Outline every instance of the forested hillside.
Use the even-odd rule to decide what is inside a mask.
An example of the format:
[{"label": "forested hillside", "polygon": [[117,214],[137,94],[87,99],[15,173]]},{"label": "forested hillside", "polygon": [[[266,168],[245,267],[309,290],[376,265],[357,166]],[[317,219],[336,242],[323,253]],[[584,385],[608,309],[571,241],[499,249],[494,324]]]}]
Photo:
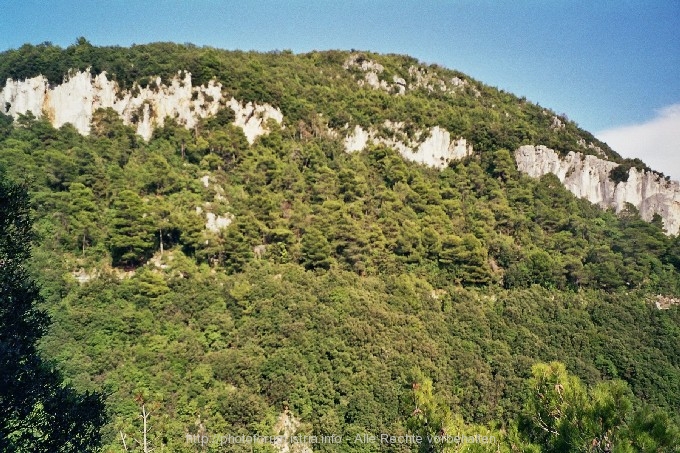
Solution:
[{"label": "forested hillside", "polygon": [[[56,130],[45,117],[0,115],[0,177],[30,191],[36,239],[31,266],[40,285],[53,323],[40,348],[80,391],[104,391],[112,420],[103,433],[106,452],[143,451],[132,439],[141,437],[140,408],[151,409],[149,443],[157,451],[275,451],[273,446],[256,444],[203,445],[187,442],[187,435],[275,435],[283,412],[300,421],[298,434],[344,436],[341,444],[311,444],[313,451],[538,451],[680,451],[680,307],[659,310],[655,303],[680,297],[680,237],[665,235],[659,218],[645,223],[632,206],[618,217],[570,194],[553,174],[535,180],[518,173],[512,152],[522,144],[543,144],[561,152],[603,153],[612,161],[643,167],[641,161],[625,161],[566,117],[445,68],[423,65],[411,57],[334,51],[295,55],[290,52],[248,53],[163,43],[126,48],[93,46],[83,40],[68,48],[29,45],[0,54],[0,81],[44,75],[57,84],[73,70],[104,71],[122,87],[133,90],[188,70],[197,84],[218,80],[227,94],[245,102],[268,103],[282,110],[284,123],[268,122],[269,132],[250,145],[228,105],[190,130],[168,118],[147,143],[111,109],[96,111],[89,137],[67,124]],[[472,142],[473,154],[440,170],[408,162],[389,145],[369,145],[361,152],[347,153],[338,130],[381,127],[386,120],[402,123],[407,136],[437,125]],[[356,435],[493,435],[496,444],[406,444],[356,443]],[[379,62],[384,89],[370,86],[351,60]]]}]

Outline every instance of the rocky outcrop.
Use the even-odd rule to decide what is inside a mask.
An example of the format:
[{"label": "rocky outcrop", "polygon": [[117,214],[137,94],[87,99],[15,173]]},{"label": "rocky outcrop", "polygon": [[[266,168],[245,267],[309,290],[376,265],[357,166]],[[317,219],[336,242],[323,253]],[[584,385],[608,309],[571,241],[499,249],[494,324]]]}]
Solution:
[{"label": "rocky outcrop", "polygon": [[235,125],[242,127],[250,144],[257,136],[267,133],[266,123],[269,118],[281,123],[283,119],[281,112],[268,105],[241,104],[233,98],[227,100],[223,94],[221,84],[213,81],[201,86],[192,86],[191,73],[180,71],[167,86],[158,78],[146,87],[135,86],[132,90],[120,90],[116,82],[109,80],[105,72],[93,77],[88,71],[71,73],[62,84],[52,87],[43,75],[21,81],[7,80],[5,87],[0,93],[0,109],[14,117],[31,112],[38,118],[45,114],[56,128],[70,122],[82,134],[89,134],[93,112],[100,108],[112,108],[121,116],[125,124],[136,126],[138,134],[147,140],[151,137],[154,128],[164,124],[165,118],[169,117],[188,128],[193,128],[200,119],[216,114],[219,109],[227,105],[233,109],[236,115]]},{"label": "rocky outcrop", "polygon": [[598,146],[591,142],[586,143],[586,139],[581,138],[577,141],[578,145],[586,149],[590,150],[594,152],[599,156],[605,158],[607,157],[606,153]]},{"label": "rocky outcrop", "polygon": [[[205,212],[206,220],[205,229],[212,233],[218,233],[222,230],[226,228],[233,222],[234,218],[233,214],[229,213],[225,213],[225,215],[221,216],[209,211]],[[198,206],[195,209],[197,214],[201,215],[204,212],[202,207]],[[205,205],[208,210],[210,207],[210,203],[206,203]]]},{"label": "rocky outcrop", "polygon": [[369,142],[372,138],[368,131],[357,125],[354,129],[352,133],[347,136],[344,141],[345,150],[349,153],[363,150],[367,146]]},{"label": "rocky outcrop", "polygon": [[218,233],[219,231],[228,227],[232,223],[234,218],[232,214],[228,213],[224,216],[220,216],[210,212],[207,212],[206,215],[207,220],[206,225],[206,229],[214,233]]},{"label": "rocky outcrop", "polygon": [[[280,414],[273,429],[275,440],[272,445],[278,453],[314,453],[309,443],[312,437],[299,434],[298,432],[301,426],[300,420],[296,418],[287,410]],[[297,435],[298,439],[293,438]]]},{"label": "rocky outcrop", "polygon": [[[403,134],[399,134],[403,125],[399,123],[386,122],[384,128],[395,133],[394,137],[385,137],[378,135],[374,130],[366,131],[358,125],[345,139],[344,144],[347,152],[353,152],[361,150],[370,143],[381,144],[394,148],[407,160],[441,169],[445,168],[452,161],[459,160],[472,154],[472,145],[468,145],[464,138],[452,139],[450,133],[444,129],[436,126],[427,131],[416,134],[416,140],[410,140]],[[418,139],[426,133],[428,137],[418,143]]]},{"label": "rocky outcrop", "polygon": [[604,208],[613,208],[618,213],[622,211],[628,203],[636,207],[643,219],[650,221],[656,213],[663,219],[664,226],[668,234],[677,234],[680,229],[680,183],[666,180],[660,175],[651,171],[644,171],[633,168],[629,169],[627,181],[616,182],[610,179],[610,171],[619,165],[592,155],[570,152],[563,159],[553,150],[543,146],[525,145],[516,150],[515,154],[518,170],[532,177],[540,177],[548,173],[555,174],[568,190],[578,197],[584,198]]},{"label": "rocky outcrop", "polygon": [[235,119],[234,124],[242,128],[249,143],[252,144],[257,137],[268,132],[266,123],[270,118],[280,124],[283,122],[283,114],[277,109],[267,104],[259,105],[249,102],[243,105],[233,98],[228,102],[228,106],[235,112]]},{"label": "rocky outcrop", "polygon": [[343,68],[347,70],[354,68],[364,72],[364,80],[360,80],[360,85],[367,84],[376,89],[382,89],[388,91],[390,90],[390,86],[385,80],[380,80],[379,75],[384,71],[384,67],[380,64],[364,57],[358,54],[354,54],[344,62]]},{"label": "rocky outcrop", "polygon": [[393,75],[391,81],[381,79],[380,75],[384,72],[384,67],[378,62],[371,60],[360,54],[352,54],[344,63],[343,68],[347,70],[357,70],[364,73],[364,77],[358,81],[360,86],[367,85],[375,89],[379,89],[399,95],[403,95],[408,91],[424,89],[431,93],[436,92],[452,93],[470,87],[476,97],[482,96],[477,88],[471,86],[468,81],[457,76],[447,80],[441,77],[437,72],[416,66],[410,66],[408,70],[408,79],[412,82],[408,84],[405,78]]},{"label": "rocky outcrop", "polygon": [[667,310],[674,306],[679,305],[680,307],[680,298],[668,296],[661,295],[657,295],[655,302],[656,308],[660,310]]},{"label": "rocky outcrop", "polygon": [[87,283],[92,280],[98,276],[98,272],[95,270],[88,272],[83,268],[81,267],[79,270],[71,272],[71,274],[77,282],[81,285]]},{"label": "rocky outcrop", "polygon": [[558,117],[553,115],[552,118],[552,122],[550,127],[552,130],[556,130],[565,129],[566,127],[565,123]]}]

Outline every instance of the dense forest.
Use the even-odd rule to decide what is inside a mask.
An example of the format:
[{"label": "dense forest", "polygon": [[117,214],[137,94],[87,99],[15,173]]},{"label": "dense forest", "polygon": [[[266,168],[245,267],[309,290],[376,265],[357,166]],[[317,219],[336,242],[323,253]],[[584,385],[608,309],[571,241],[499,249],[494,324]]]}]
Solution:
[{"label": "dense forest", "polygon": [[[534,180],[518,173],[512,153],[521,144],[543,144],[562,152],[590,152],[579,144],[585,140],[625,167],[644,163],[624,160],[566,117],[456,72],[400,55],[359,54],[383,65],[383,80],[421,76],[465,80],[459,90],[414,89],[401,94],[357,84],[364,74],[342,66],[355,51],[249,53],[164,43],[129,47],[94,47],[82,38],[74,46],[29,45],[0,54],[0,82],[43,74],[56,85],[73,70],[106,71],[122,87],[148,86],[158,76],[167,81],[181,70],[191,72],[195,85],[218,79],[231,97],[280,107],[285,120],[250,146],[228,106],[190,131],[169,118],[146,143],[111,110],[96,111],[90,136],[82,136],[69,124],[55,130],[44,117],[0,115],[0,179],[29,193],[35,240],[29,265],[52,323],[39,348],[75,390],[104,395],[110,421],[101,431],[106,452],[144,451],[142,434],[156,451],[276,451],[270,444],[192,444],[190,436],[277,435],[282,413],[299,422],[298,435],[343,437],[340,443],[312,443],[313,451],[373,452],[388,451],[680,452],[680,307],[656,308],[657,296],[680,297],[680,237],[665,235],[660,219],[645,223],[632,206],[618,217],[570,194],[553,175]],[[347,153],[335,130],[358,125],[377,128],[387,120],[404,122],[411,132],[438,125],[472,142],[475,154],[440,170],[410,163],[391,147],[373,144],[358,153]],[[422,435],[420,444],[356,442],[356,436]],[[432,436],[493,436],[494,444],[426,441]],[[221,229],[206,227],[206,214],[229,220]],[[149,433],[143,433],[141,414],[148,412]]]}]

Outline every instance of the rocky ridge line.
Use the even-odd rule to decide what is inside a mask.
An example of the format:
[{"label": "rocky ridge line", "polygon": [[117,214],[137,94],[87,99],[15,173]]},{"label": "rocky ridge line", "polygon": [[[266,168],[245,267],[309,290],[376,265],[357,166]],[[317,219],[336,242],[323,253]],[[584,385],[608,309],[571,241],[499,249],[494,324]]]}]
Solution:
[{"label": "rocky ridge line", "polygon": [[360,54],[353,54],[347,59],[343,65],[344,70],[356,69],[364,73],[364,78],[357,81],[360,86],[368,85],[374,89],[378,89],[399,95],[403,95],[408,91],[412,91],[423,88],[431,93],[436,91],[448,93],[452,93],[463,89],[467,87],[471,87],[474,94],[477,98],[482,94],[465,79],[458,77],[453,77],[448,80],[443,79],[435,72],[429,71],[421,67],[414,66],[410,66],[408,70],[408,76],[412,83],[409,83],[402,77],[394,75],[391,82],[380,79],[380,75],[384,70],[384,66],[377,62],[369,59]]}]

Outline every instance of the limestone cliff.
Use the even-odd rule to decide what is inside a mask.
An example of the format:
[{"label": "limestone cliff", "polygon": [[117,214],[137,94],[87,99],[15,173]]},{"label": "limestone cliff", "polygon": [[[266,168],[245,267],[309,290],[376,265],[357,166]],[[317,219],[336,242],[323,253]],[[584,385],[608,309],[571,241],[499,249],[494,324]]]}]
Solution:
[{"label": "limestone cliff", "polygon": [[666,180],[659,174],[649,171],[642,171],[632,167],[629,171],[627,181],[615,182],[610,179],[609,174],[618,164],[595,156],[572,152],[562,158],[553,150],[543,146],[525,145],[516,150],[515,154],[518,170],[532,177],[540,177],[548,173],[555,174],[570,192],[604,208],[614,208],[617,213],[625,208],[626,203],[630,203],[638,209],[642,218],[648,221],[656,214],[660,215],[668,234],[678,234],[680,227],[680,183]]},{"label": "limestone cliff", "polygon": [[[410,140],[402,133],[403,123],[394,123],[387,121],[383,128],[394,133],[392,137],[379,136],[377,132],[372,130],[368,131],[358,126],[345,138],[344,143],[347,152],[353,152],[361,150],[370,143],[377,144],[384,144],[397,150],[405,159],[441,169],[445,168],[449,162],[461,159],[472,154],[472,148],[464,138],[452,139],[450,133],[444,129],[436,126],[427,131],[422,131],[416,134],[415,140]],[[420,136],[428,135],[425,139],[419,142]]]},{"label": "limestone cliff", "polygon": [[9,79],[0,93],[0,107],[4,113],[17,117],[30,111],[37,117],[46,115],[55,127],[60,127],[66,123],[72,123],[80,133],[89,134],[93,112],[99,108],[112,108],[121,116],[125,124],[136,125],[137,133],[148,140],[151,136],[155,127],[163,125],[166,117],[174,118],[188,129],[194,127],[199,119],[214,115],[222,107],[227,105],[233,109],[236,115],[235,125],[242,127],[250,144],[258,136],[267,132],[266,123],[269,118],[281,123],[284,117],[279,110],[268,105],[242,104],[233,98],[227,100],[220,84],[212,81],[206,85],[192,87],[191,73],[180,71],[167,86],[163,84],[160,77],[146,87],[135,86],[132,90],[120,90],[116,82],[108,79],[105,71],[93,77],[89,72],[77,72],[72,74],[60,85],[51,87],[43,75],[20,81]]}]

